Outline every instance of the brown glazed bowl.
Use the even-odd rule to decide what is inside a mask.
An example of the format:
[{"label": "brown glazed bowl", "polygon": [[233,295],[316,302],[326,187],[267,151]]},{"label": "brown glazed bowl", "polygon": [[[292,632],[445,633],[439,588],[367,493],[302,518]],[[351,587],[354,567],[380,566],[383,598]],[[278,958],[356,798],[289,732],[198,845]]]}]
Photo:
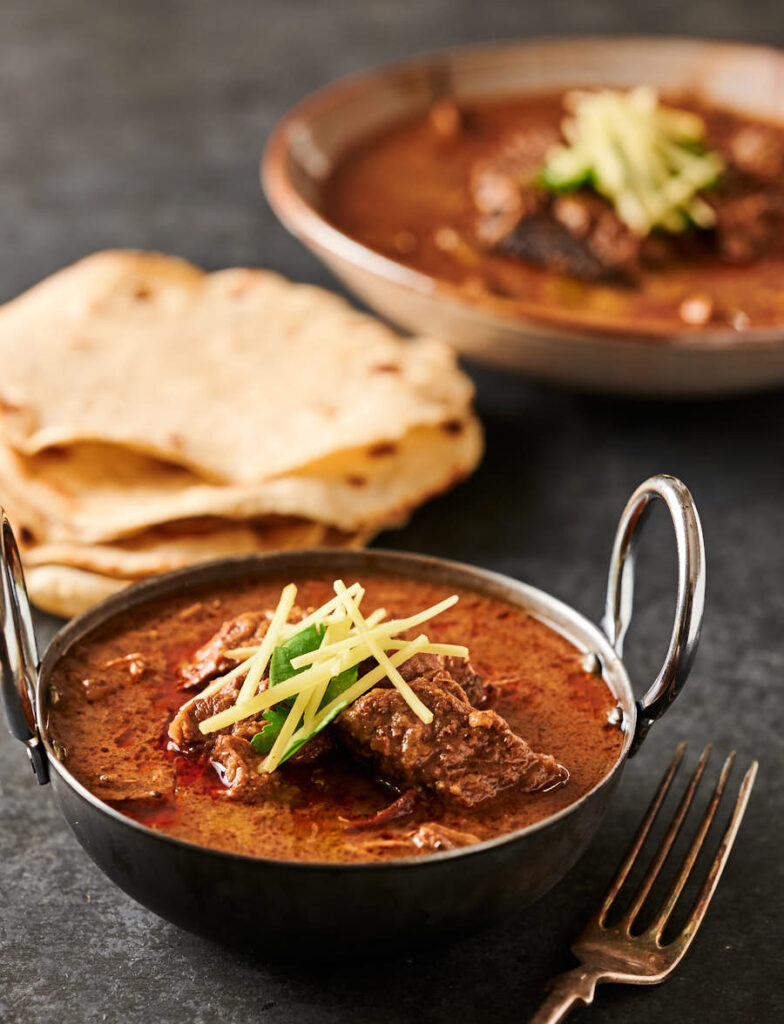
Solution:
[{"label": "brown glazed bowl", "polygon": [[453,286],[373,251],[330,224],[322,214],[322,184],[345,151],[392,123],[423,113],[437,99],[452,97],[464,101],[580,86],[630,87],[642,83],[696,95],[713,104],[758,117],[781,120],[784,109],[784,51],[754,45],[670,37],[581,37],[515,42],[450,50],[357,74],[331,84],[301,101],[281,119],[267,143],[260,172],[265,193],[278,218],[367,305],[406,330],[442,337],[467,356],[553,382],[597,391],[659,396],[715,395],[769,388],[784,383],[784,326],[737,329],[722,324],[676,329],[638,322],[589,320],[579,306],[543,306],[521,300],[471,299]]},{"label": "brown glazed bowl", "polygon": [[[661,476],[645,481],[632,496],[621,517],[612,554],[606,612],[602,629],[550,595],[510,578],[461,564],[417,555],[378,551],[309,551],[224,560],[170,573],[132,586],[68,623],[55,637],[39,665],[19,557],[8,520],[3,515],[1,543],[3,636],[0,651],[3,695],[11,733],[25,744],[39,783],[49,783],[65,819],[88,854],[109,877],[136,900],[173,923],[207,937],[260,949],[260,955],[290,955],[326,958],[351,952],[375,956],[393,948],[407,948],[472,931],[525,907],[555,884],[577,860],[597,829],[618,782],[624,764],[685,683],[698,642],[704,600],[704,554],[700,522],[687,488],[673,477]],[[549,622],[582,649],[592,670],[601,673],[622,709],[623,746],[615,766],[595,788],[562,811],[521,830],[464,848],[389,862],[348,864],[288,862],[230,854],[176,839],[137,823],[96,798],[73,777],[47,735],[48,684],[55,668],[72,645],[147,602],[233,580],[308,574],[360,577],[365,573],[393,573],[472,589],[512,603]],[[660,675],[637,702],[622,659],[623,639],[631,617],[633,553],[637,529],[654,499],[664,500],[673,519],[679,564],[676,614],[668,653]],[[269,924],[274,929],[275,949],[258,945]]]}]

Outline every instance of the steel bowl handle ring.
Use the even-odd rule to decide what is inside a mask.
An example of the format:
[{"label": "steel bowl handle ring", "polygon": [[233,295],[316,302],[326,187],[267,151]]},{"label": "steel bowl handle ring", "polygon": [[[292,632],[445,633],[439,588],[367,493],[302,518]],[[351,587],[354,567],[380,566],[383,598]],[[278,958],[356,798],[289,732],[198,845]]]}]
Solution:
[{"label": "steel bowl handle ring", "polygon": [[0,640],[0,684],[8,725],[13,736],[25,744],[33,769],[40,784],[48,782],[49,776],[47,755],[40,737],[35,715],[35,694],[39,661],[30,607],[18,548],[10,522],[4,510],[0,507],[0,600],[2,616],[2,636]]},{"label": "steel bowl handle ring", "polygon": [[688,488],[677,478],[667,475],[658,475],[648,479],[635,490],[622,513],[616,533],[611,557],[605,611],[601,626],[618,655],[622,657],[625,637],[632,619],[635,555],[641,527],[655,501],[662,500],[667,506],[674,527],[678,564],[677,598],[673,628],[665,660],[654,682],[637,704],[637,724],[630,754],[634,753],[652,725],[676,698],[686,681],[696,653],[703,620],[705,589],[705,563],[703,535],[699,516]]}]

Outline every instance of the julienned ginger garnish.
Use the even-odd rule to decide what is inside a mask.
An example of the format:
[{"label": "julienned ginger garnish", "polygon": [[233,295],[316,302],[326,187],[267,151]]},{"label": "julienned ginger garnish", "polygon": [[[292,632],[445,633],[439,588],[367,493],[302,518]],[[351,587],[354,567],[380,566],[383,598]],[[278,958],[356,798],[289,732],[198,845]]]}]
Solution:
[{"label": "julienned ginger garnish", "polygon": [[[251,742],[258,753],[267,755],[258,770],[271,773],[326,726],[345,708],[386,677],[409,707],[427,725],[433,716],[398,671],[398,667],[417,653],[429,653],[468,658],[468,649],[460,645],[432,643],[424,633],[412,640],[400,639],[400,634],[420,626],[458,602],[455,594],[414,615],[388,621],[385,609],[377,609],[365,617],[360,609],[365,589],[357,582],[347,588],[341,580],[334,581],[335,596],[298,623],[288,622],[298,592],[293,582],[284,587],[268,629],[259,645],[225,652],[240,662],[229,672],[210,683],[200,696],[215,692],[234,679],[245,676],[234,705],[199,723],[202,734],[212,733],[262,712],[264,724]],[[369,659],[375,659],[376,666],[358,677],[358,666]]]}]

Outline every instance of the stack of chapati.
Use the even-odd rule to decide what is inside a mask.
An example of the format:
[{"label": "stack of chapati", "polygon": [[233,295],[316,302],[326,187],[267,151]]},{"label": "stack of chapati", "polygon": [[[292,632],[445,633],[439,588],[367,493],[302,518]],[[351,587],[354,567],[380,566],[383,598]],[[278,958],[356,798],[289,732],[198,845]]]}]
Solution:
[{"label": "stack of chapati", "polygon": [[219,556],[305,547],[359,545],[385,527],[402,523],[415,506],[469,474],[481,455],[481,431],[471,408],[473,390],[447,346],[430,339],[403,340],[387,327],[320,288],[293,284],[266,270],[232,269],[209,274],[182,260],[158,254],[113,251],[94,254],[48,279],[0,309],[0,498],[18,531],[30,594],[41,608],[73,615],[135,579]]}]

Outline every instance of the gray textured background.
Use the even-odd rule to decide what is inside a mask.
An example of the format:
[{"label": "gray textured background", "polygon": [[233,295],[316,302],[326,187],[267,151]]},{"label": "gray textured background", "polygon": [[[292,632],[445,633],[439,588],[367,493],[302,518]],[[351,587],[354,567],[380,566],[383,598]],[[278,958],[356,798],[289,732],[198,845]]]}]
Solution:
[{"label": "gray textured background", "polygon": [[[661,989],[602,989],[586,1021],[775,1021],[784,1013],[782,973],[782,668],[784,664],[781,429],[784,401],[778,396],[705,404],[668,405],[581,397],[534,387],[503,374],[471,368],[488,434],[488,456],[471,482],[419,512],[408,528],[381,543],[460,558],[520,576],[594,615],[599,613],[614,521],[633,486],[654,471],[676,472],[690,484],[703,514],[709,565],[708,609],[702,648],[690,686],[629,767],[603,830],[567,880],[518,921],[428,956],[325,970],[264,965],[262,929],[256,954],[238,957],[179,931],[132,903],[102,877],[82,853],[29,771],[22,751],[0,730],[0,1019],[4,1022],[205,1022],[516,1021],[533,1011],[547,977],[570,964],[567,944],[598,898],[628,838],[640,807],[678,739],[689,738],[693,758],[705,740],[763,762],[747,820],[702,934],[680,972]],[[89,250],[107,246],[141,246],[180,253],[210,267],[244,263],[269,265],[299,279],[331,283],[317,263],[278,226],[257,188],[257,160],[264,138],[280,113],[304,93],[339,74],[376,62],[451,43],[540,34],[623,31],[678,32],[784,43],[780,0],[633,0],[563,0],[527,5],[488,0],[222,2],[4,0],[0,8],[0,212],[4,237],[0,297],[8,297]],[[638,615],[629,643],[630,662],[642,687],[663,653],[672,604],[673,570],[669,529],[661,516],[653,521],[641,561]],[[51,635],[53,622],[40,621],[41,641]]]}]

